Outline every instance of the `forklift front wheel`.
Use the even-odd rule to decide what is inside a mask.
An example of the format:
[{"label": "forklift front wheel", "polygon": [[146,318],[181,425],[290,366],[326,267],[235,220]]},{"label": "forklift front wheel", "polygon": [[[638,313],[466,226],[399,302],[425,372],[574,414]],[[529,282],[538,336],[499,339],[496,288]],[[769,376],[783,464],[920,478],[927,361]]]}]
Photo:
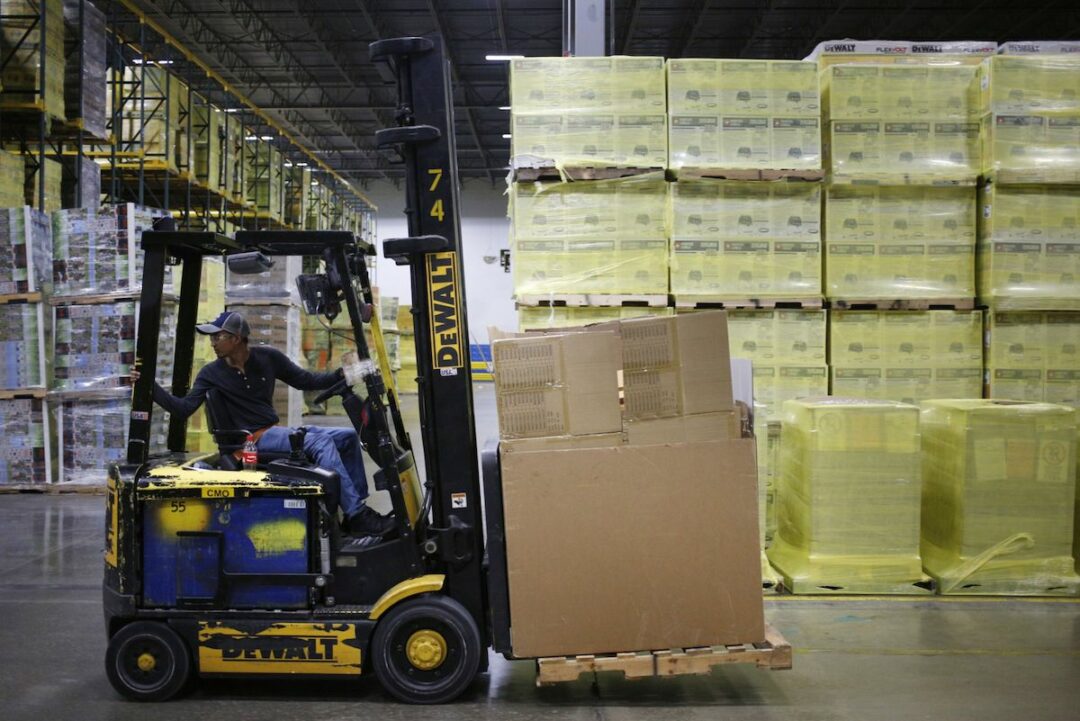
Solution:
[{"label": "forklift front wheel", "polygon": [[177,633],[164,623],[156,622],[138,621],[125,626],[113,636],[108,645],[106,656],[106,670],[109,681],[118,692],[130,699],[138,701],[166,701],[184,687],[191,673],[191,660],[186,646]]},{"label": "forklift front wheel", "polygon": [[404,601],[387,613],[376,627],[371,646],[372,662],[377,677],[386,691],[396,698],[407,703],[436,704],[452,701],[471,684],[477,673],[482,650],[479,631],[474,620],[461,604],[448,597],[433,595]]}]

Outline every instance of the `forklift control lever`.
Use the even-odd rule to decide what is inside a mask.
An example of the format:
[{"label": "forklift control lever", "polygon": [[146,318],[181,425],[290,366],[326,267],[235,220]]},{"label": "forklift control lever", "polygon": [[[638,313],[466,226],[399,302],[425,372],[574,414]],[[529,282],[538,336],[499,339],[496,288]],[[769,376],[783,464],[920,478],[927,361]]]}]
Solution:
[{"label": "forklift control lever", "polygon": [[342,394],[352,388],[346,378],[342,378],[336,383],[313,399],[312,403],[317,405],[326,402],[331,396]]}]

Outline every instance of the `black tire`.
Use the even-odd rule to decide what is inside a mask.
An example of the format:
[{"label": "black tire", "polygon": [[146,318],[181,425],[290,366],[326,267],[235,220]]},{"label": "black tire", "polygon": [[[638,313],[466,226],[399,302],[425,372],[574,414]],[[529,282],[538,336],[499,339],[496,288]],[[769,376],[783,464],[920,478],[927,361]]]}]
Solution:
[{"label": "black tire", "polygon": [[165,701],[172,697],[184,687],[190,677],[192,664],[188,649],[177,633],[165,623],[158,622],[138,621],[125,626],[113,636],[108,645],[106,656],[106,670],[109,681],[118,692],[130,699],[138,701]]},{"label": "black tire", "polygon": [[[371,644],[372,663],[376,675],[385,690],[400,701],[418,704],[439,704],[451,701],[461,694],[474,680],[478,671],[482,649],[479,631],[474,620],[461,604],[448,597],[433,595],[407,600],[396,606],[378,622]],[[442,648],[432,656],[430,650],[422,666],[436,664],[429,667],[419,667],[411,659],[406,646],[416,637],[442,638]]]}]

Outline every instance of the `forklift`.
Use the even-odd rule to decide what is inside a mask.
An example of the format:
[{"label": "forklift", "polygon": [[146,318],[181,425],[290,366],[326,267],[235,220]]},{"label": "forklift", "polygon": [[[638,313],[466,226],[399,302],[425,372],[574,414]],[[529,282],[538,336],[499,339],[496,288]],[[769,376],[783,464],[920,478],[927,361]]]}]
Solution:
[{"label": "forklift", "polygon": [[[145,258],[135,363],[142,373],[133,386],[126,462],[108,467],[103,595],[107,637],[106,670],[110,682],[124,697],[155,702],[174,697],[195,677],[258,677],[349,678],[373,673],[387,692],[403,702],[429,704],[453,701],[487,666],[487,648],[511,656],[506,567],[497,449],[485,451],[486,525],[483,521],[460,244],[456,156],[447,62],[439,36],[389,39],[371,44],[370,57],[398,86],[397,126],[376,132],[376,144],[396,152],[405,165],[409,237],[384,241],[385,256],[410,267],[425,481],[421,483],[384,353],[375,362],[362,325],[370,322],[377,346],[382,340],[365,261],[376,249],[344,231],[238,231],[233,239],[212,233],[154,229],[141,236]],[[203,258],[223,257],[232,273],[262,272],[278,258],[296,255],[322,259],[326,272],[301,275],[296,281],[306,311],[330,319],[346,313],[357,357],[346,377],[315,400],[338,398],[376,467],[374,486],[390,495],[396,527],[391,535],[343,542],[336,520],[325,502],[327,486],[341,479],[304,458],[301,437],[293,436],[293,453],[278,457],[259,456],[255,471],[238,469],[233,453],[251,429],[212,428],[219,450],[211,453],[185,453],[186,422],[171,418],[165,449],[151,446],[152,403],[167,265],[183,266],[177,310],[177,339],[194,338]],[[183,397],[191,387],[193,349],[188,342],[176,343],[171,393]]]}]

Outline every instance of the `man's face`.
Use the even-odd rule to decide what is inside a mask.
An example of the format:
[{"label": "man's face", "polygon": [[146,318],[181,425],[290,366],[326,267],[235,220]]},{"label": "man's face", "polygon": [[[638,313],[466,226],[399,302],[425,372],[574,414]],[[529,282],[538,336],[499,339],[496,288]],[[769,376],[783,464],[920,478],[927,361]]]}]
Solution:
[{"label": "man's face", "polygon": [[227,355],[234,350],[239,337],[224,331],[220,331],[209,336],[210,341],[217,357],[221,358]]}]

